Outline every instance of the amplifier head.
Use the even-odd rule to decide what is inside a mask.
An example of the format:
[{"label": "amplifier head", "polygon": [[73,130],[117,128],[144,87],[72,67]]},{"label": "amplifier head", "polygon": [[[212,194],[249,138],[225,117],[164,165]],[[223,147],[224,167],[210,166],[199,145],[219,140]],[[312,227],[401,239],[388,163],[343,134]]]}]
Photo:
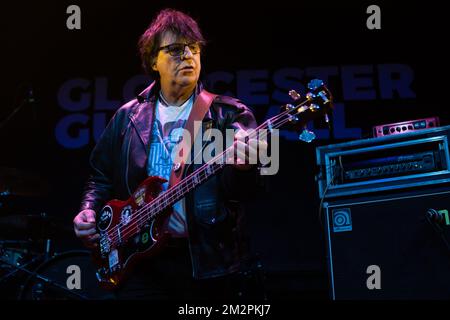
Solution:
[{"label": "amplifier head", "polygon": [[401,134],[413,131],[437,127],[440,125],[438,116],[428,118],[413,120],[402,122],[388,124],[378,125],[373,128],[373,137],[389,136],[392,135]]}]

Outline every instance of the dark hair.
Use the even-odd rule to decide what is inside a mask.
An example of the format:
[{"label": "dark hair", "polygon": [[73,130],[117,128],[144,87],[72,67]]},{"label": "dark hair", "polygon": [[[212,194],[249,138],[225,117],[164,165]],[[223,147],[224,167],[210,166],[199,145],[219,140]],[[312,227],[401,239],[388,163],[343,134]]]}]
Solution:
[{"label": "dark hair", "polygon": [[150,24],[149,26],[141,36],[138,43],[139,50],[143,67],[146,72],[151,74],[154,73],[152,67],[160,46],[162,36],[166,31],[170,31],[176,35],[187,39],[191,41],[198,41],[202,46],[205,44],[205,40],[197,23],[192,17],[182,12],[172,9],[163,9]]}]

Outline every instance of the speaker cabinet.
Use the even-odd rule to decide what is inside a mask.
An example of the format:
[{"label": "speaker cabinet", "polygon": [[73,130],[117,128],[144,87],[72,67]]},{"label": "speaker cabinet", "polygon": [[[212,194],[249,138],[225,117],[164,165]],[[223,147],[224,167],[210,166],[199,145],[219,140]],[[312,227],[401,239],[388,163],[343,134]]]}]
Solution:
[{"label": "speaker cabinet", "polygon": [[444,188],[400,192],[377,196],[355,198],[324,203],[328,266],[331,296],[333,300],[357,299],[450,299],[450,250],[448,246],[450,239],[450,228],[443,218],[439,221],[427,218],[427,213],[431,208],[443,214],[450,212],[450,187]]}]

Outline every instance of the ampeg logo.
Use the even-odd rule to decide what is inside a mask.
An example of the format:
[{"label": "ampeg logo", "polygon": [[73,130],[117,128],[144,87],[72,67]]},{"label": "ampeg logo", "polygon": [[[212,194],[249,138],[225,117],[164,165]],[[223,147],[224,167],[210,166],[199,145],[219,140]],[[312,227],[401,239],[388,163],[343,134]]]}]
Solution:
[{"label": "ampeg logo", "polygon": [[333,223],[333,231],[336,232],[340,232],[351,231],[352,229],[352,225],[351,212],[350,208],[344,208],[340,209],[335,209],[332,211]]}]

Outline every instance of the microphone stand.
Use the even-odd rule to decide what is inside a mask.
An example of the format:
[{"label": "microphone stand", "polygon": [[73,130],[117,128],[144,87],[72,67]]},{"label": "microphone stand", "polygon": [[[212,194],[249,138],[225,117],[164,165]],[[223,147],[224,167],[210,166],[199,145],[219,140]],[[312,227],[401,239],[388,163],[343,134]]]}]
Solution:
[{"label": "microphone stand", "polygon": [[[30,265],[41,259],[44,255],[45,254],[39,254],[26,263],[22,265],[22,268],[25,268]],[[0,278],[0,283],[6,280],[20,271],[22,271],[18,268],[14,269],[16,270],[11,271],[5,275]],[[0,259],[0,260],[2,263],[6,263],[15,267],[17,266],[15,265],[3,260],[4,259]]]},{"label": "microphone stand", "polygon": [[33,90],[30,88],[27,93],[27,95],[23,101],[0,123],[0,129],[1,129],[18,113],[23,107],[29,103],[34,103]]},{"label": "microphone stand", "polygon": [[30,280],[33,276],[47,284],[48,284],[65,292],[84,300],[88,300],[88,297],[84,295],[68,289],[68,288],[52,280],[41,275],[36,272],[29,271],[29,270],[23,267],[18,266],[8,261],[6,261],[2,259],[0,259],[2,262],[12,266],[13,267],[30,275]]}]

